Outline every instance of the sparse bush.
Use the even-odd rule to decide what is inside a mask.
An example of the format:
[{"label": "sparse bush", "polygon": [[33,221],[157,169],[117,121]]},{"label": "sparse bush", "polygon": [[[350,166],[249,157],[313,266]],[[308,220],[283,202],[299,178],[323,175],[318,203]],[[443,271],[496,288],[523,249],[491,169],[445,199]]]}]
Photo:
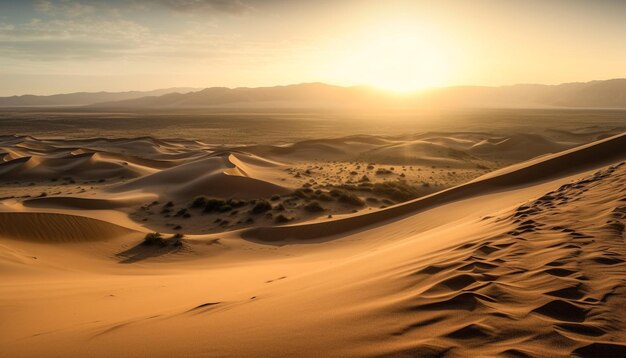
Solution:
[{"label": "sparse bush", "polygon": [[272,195],[271,199],[269,200],[274,201],[276,201],[280,199],[280,196],[278,195]]},{"label": "sparse bush", "polygon": [[285,223],[290,221],[294,219],[292,218],[290,218],[282,214],[279,214],[279,215],[275,217],[274,222],[279,224],[281,223]]},{"label": "sparse bush", "polygon": [[321,212],[325,210],[318,202],[314,201],[312,201],[304,206],[303,208],[308,212]]},{"label": "sparse bush", "polygon": [[183,246],[182,238],[185,236],[181,233],[176,233],[175,236],[174,234],[170,240],[174,246],[178,247]]},{"label": "sparse bush", "polygon": [[218,208],[219,213],[220,212],[227,212],[232,210],[233,208],[229,205],[225,205]]},{"label": "sparse bush", "polygon": [[364,201],[354,194],[346,191],[344,190],[334,189],[329,193],[333,196],[336,197],[339,202],[355,206],[361,206],[365,205]]},{"label": "sparse bush", "polygon": [[156,232],[152,233],[149,233],[145,235],[143,243],[145,245],[155,246],[156,245],[163,246],[166,244],[165,241],[160,233]]},{"label": "sparse bush", "polygon": [[248,203],[244,200],[230,199],[229,198],[226,202],[229,206],[233,208],[237,208],[245,206]]},{"label": "sparse bush", "polygon": [[416,188],[410,185],[404,181],[398,180],[399,181],[379,183],[374,184],[372,188],[372,192],[389,198],[396,201],[404,201],[412,199],[419,196],[420,194]]},{"label": "sparse bush", "polygon": [[225,200],[215,199],[207,199],[203,211],[208,213],[213,211],[222,212],[228,211],[232,209],[233,208],[224,201]]},{"label": "sparse bush", "polygon": [[334,199],[331,196],[326,193],[322,193],[317,196],[317,199],[320,199],[318,200],[329,202],[327,201],[331,201]]},{"label": "sparse bush", "polygon": [[381,168],[380,168],[374,173],[377,175],[389,175],[393,173],[392,171],[387,169]]},{"label": "sparse bush", "polygon": [[309,199],[310,197],[308,193],[312,189],[308,188],[299,188],[301,189],[297,189],[293,192],[293,196],[303,199]]},{"label": "sparse bush", "polygon": [[191,208],[201,208],[205,207],[207,202],[207,198],[203,196],[198,196],[190,203]]},{"label": "sparse bush", "polygon": [[254,206],[251,211],[254,214],[258,214],[271,210],[272,208],[271,204],[268,201],[264,200],[258,200]]}]

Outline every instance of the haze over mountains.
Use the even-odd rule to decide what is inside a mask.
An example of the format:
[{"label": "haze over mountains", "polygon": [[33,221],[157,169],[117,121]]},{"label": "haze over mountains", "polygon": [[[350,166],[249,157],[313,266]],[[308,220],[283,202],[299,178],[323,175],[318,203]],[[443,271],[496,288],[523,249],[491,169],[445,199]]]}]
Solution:
[{"label": "haze over mountains", "polygon": [[100,102],[129,100],[149,96],[159,96],[173,92],[186,93],[198,90],[198,88],[180,87],[160,89],[149,91],[106,92],[80,92],[63,94],[47,95],[20,95],[5,97],[0,97],[0,107],[20,107],[43,106],[79,106],[88,105]]},{"label": "haze over mountains", "polygon": [[497,87],[475,86],[464,86],[437,88],[408,94],[396,94],[364,86],[341,87],[322,83],[308,83],[283,86],[251,88],[245,87],[234,88],[214,87],[199,90],[191,88],[174,88],[143,92],[138,91],[114,93],[107,92],[62,94],[49,96],[22,96],[0,97],[0,107],[23,106],[89,106],[93,108],[235,108],[344,108],[367,107],[423,107],[427,106],[444,107],[523,107],[626,108],[626,79],[613,79],[609,80],[580,83],[568,83],[557,85],[523,84]]}]

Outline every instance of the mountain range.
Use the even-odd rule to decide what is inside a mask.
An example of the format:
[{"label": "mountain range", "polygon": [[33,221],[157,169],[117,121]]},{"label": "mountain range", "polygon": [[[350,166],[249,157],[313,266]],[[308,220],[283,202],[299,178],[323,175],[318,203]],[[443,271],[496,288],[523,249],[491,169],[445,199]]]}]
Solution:
[{"label": "mountain range", "polygon": [[0,97],[0,107],[34,107],[39,106],[43,107],[56,106],[82,106],[102,102],[130,100],[148,96],[159,96],[173,92],[186,93],[199,90],[198,88],[178,87],[172,88],[160,89],[149,91],[104,92],[80,92],[63,94],[45,95],[22,95],[16,96]]},{"label": "mountain range", "polygon": [[308,83],[283,86],[250,88],[246,87],[233,88],[213,87],[200,90],[189,88],[174,88],[143,92],[138,91],[114,93],[109,92],[64,94],[48,96],[24,96],[0,97],[0,106],[88,106],[92,108],[124,109],[137,108],[341,108],[372,107],[423,107],[427,106],[446,107],[527,107],[614,108],[626,108],[626,79],[612,79],[599,81],[568,83],[557,85],[523,84],[496,87],[478,86],[463,86],[436,88],[407,94],[396,94],[379,90],[366,86],[341,87],[322,83]]}]

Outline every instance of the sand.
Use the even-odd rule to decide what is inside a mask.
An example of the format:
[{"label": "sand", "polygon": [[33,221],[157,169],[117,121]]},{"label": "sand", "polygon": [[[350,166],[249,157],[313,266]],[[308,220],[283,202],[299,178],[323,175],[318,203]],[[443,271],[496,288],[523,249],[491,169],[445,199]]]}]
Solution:
[{"label": "sand", "polygon": [[[1,141],[0,192],[0,344],[4,356],[133,356],[626,356],[626,249],[624,242],[626,211],[626,133],[609,136],[570,132],[564,140],[538,135],[509,135],[472,132],[426,132],[408,136],[354,136],[277,145],[215,146],[198,141],[168,140],[148,137],[117,139],[45,139],[33,137],[3,137]],[[191,206],[198,195],[221,201],[219,209]],[[154,231],[163,232],[163,241],[147,246],[143,236]],[[322,210],[306,206],[318,202]],[[290,220],[277,223],[279,214]]]}]

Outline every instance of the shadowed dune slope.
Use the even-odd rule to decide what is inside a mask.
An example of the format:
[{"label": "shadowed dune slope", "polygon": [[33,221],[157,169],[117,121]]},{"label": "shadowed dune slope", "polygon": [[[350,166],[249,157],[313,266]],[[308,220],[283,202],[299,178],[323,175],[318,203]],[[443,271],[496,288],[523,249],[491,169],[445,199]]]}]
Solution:
[{"label": "shadowed dune slope", "polygon": [[50,213],[12,212],[0,212],[0,237],[18,240],[24,240],[50,243],[57,242],[73,242],[96,241],[116,238],[136,231],[108,222],[90,218],[64,214]]}]

